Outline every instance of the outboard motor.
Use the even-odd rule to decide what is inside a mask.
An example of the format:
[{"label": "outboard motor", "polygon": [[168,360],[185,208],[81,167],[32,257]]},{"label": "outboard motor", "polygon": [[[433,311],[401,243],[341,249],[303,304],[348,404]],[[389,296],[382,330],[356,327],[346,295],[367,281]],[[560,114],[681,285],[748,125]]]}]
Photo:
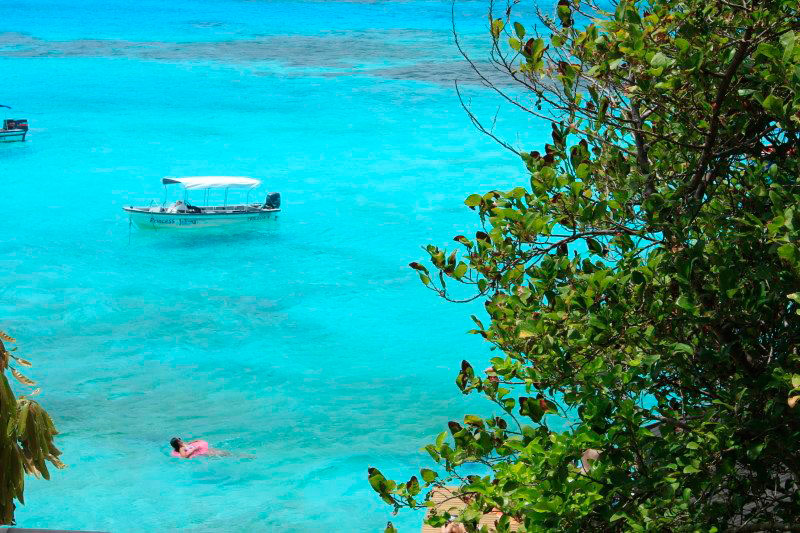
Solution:
[{"label": "outboard motor", "polygon": [[267,194],[264,204],[264,207],[270,209],[279,209],[281,204],[281,200],[280,193],[276,192],[271,192]]}]

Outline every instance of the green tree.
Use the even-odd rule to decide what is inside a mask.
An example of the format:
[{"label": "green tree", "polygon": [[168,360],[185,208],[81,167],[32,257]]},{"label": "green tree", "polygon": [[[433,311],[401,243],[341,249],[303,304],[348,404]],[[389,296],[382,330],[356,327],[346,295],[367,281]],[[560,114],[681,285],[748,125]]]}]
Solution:
[{"label": "green tree", "polygon": [[31,363],[13,353],[17,348],[7,349],[3,342],[14,343],[15,339],[0,331],[0,429],[1,433],[0,438],[0,524],[14,524],[15,499],[24,504],[24,477],[26,473],[50,479],[46,463],[48,461],[58,468],[64,468],[63,463],[57,457],[62,453],[54,446],[53,439],[57,432],[49,415],[32,397],[38,393],[38,389],[34,390],[31,394],[15,397],[5,372],[9,369],[13,377],[23,385],[30,387],[36,384],[11,365],[30,367]]},{"label": "green tree", "polygon": [[[439,467],[401,484],[385,478],[377,468],[368,470],[371,486],[394,508],[423,506],[432,486],[456,484],[471,502],[458,519],[473,529],[479,515],[496,507],[506,515],[498,527],[506,531],[509,516],[521,522],[521,531],[730,531],[799,530],[800,408],[793,409],[800,396],[800,187],[800,14],[797,0],[658,0],[614,3],[606,10],[589,0],[560,0],[552,17],[540,12],[534,25],[516,19],[513,2],[497,15],[490,6],[491,59],[521,90],[503,90],[474,68],[502,99],[552,123],[552,142],[535,152],[518,152],[529,172],[529,182],[512,190],[473,194],[464,202],[479,215],[483,229],[472,237],[456,236],[456,251],[427,246],[432,268],[412,262],[424,284],[447,300],[455,283],[474,288],[474,298],[484,300],[487,318],[474,316],[475,330],[500,353],[483,372],[464,360],[455,382],[465,394],[479,392],[496,405],[494,416],[467,415],[425,448]],[[585,452],[596,460],[579,469]],[[442,524],[445,517],[432,515],[429,524]]]}]

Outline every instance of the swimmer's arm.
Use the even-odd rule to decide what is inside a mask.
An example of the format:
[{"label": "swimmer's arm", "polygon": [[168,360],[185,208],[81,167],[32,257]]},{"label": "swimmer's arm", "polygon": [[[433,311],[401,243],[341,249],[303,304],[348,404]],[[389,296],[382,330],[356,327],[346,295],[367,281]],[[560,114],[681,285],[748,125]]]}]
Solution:
[{"label": "swimmer's arm", "polygon": [[189,458],[194,454],[196,450],[196,446],[190,444],[183,446],[179,452],[179,454],[184,458]]}]

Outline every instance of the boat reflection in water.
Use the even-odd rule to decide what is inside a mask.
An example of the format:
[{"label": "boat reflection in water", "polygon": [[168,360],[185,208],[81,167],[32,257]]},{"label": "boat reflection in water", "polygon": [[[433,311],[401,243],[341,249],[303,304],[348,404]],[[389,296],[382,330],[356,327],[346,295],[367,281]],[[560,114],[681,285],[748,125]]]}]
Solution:
[{"label": "boat reflection in water", "polygon": [[[132,221],[139,227],[145,229],[179,229],[253,225],[272,219],[280,209],[280,194],[276,192],[268,193],[263,203],[251,203],[250,198],[252,191],[261,184],[260,180],[247,177],[233,176],[195,176],[193,177],[166,177],[162,179],[165,189],[169,185],[176,184],[183,187],[183,199],[167,205],[165,200],[161,205],[139,206],[123,206]],[[241,196],[243,190],[248,191],[244,203],[228,204],[228,193],[230,189],[238,189]],[[211,190],[224,190],[224,199],[222,205],[210,205],[208,198]],[[189,202],[189,191],[203,190],[203,205],[194,205]]]}]

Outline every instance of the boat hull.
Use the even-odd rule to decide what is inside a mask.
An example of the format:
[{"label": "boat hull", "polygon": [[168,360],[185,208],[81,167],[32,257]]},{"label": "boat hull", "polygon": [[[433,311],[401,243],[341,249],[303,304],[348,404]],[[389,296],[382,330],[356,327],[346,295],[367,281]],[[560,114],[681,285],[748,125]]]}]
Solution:
[{"label": "boat hull", "polygon": [[194,229],[214,227],[243,227],[249,225],[255,225],[273,219],[279,210],[266,210],[246,212],[218,213],[173,213],[142,211],[129,208],[124,208],[133,223],[143,229]]},{"label": "boat hull", "polygon": [[17,129],[15,130],[0,130],[0,142],[24,141],[28,130]]}]

